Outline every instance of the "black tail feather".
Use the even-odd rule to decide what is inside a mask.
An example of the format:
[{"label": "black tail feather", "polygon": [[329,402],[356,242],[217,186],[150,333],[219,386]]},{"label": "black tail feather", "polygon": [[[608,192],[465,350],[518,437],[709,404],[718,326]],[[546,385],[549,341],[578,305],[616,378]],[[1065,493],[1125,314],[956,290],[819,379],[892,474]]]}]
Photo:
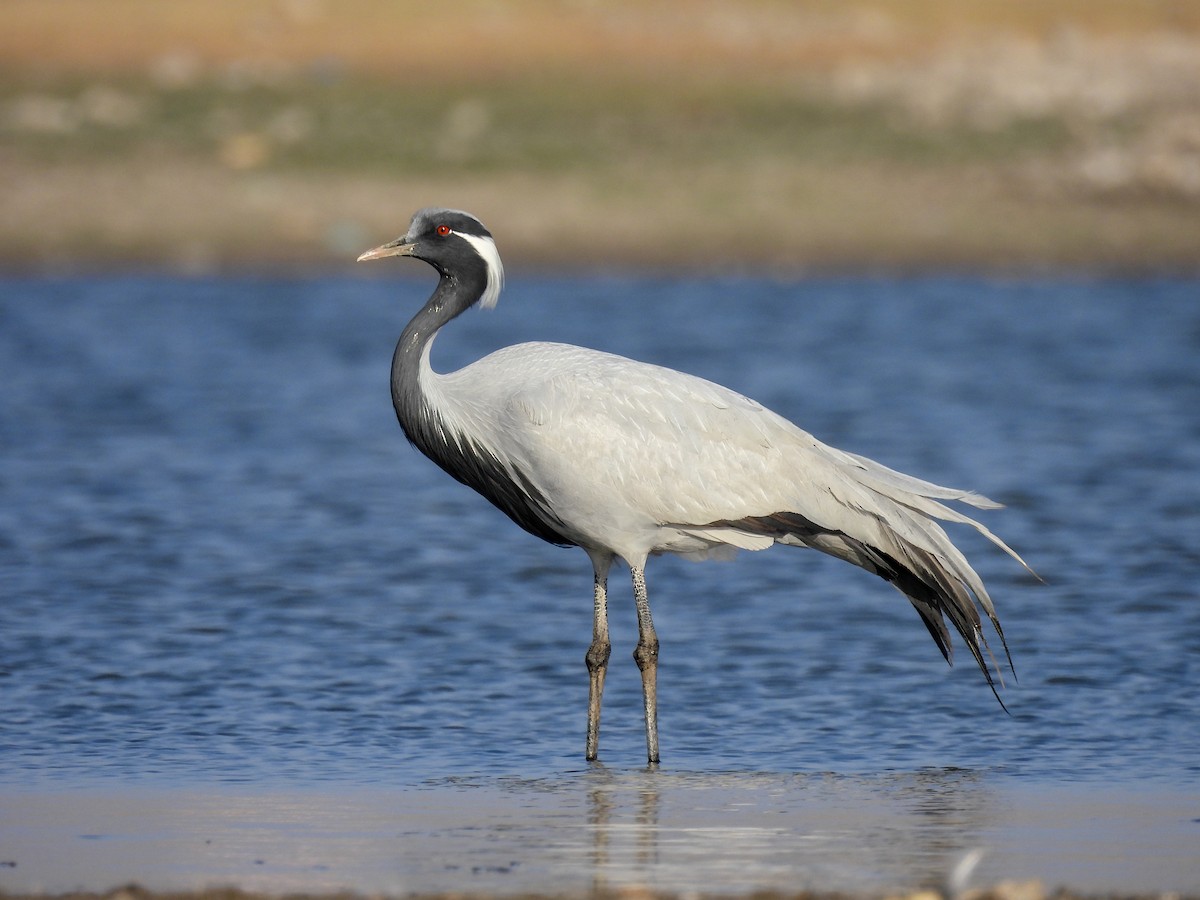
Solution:
[{"label": "black tail feather", "polygon": [[[960,581],[936,555],[895,536],[904,560],[841,532],[824,528],[797,513],[781,512],[766,516],[757,516],[714,522],[711,526],[734,527],[752,533],[778,537],[791,535],[807,545],[843,559],[877,575],[891,583],[909,599],[947,662],[953,665],[953,649],[945,618],[949,618],[969,650],[1001,708],[1009,712],[999,695],[996,681],[984,655],[985,651],[991,656],[975,600],[968,586]],[[994,614],[989,611],[988,615],[1001,641],[1010,668],[1015,676],[1010,652],[1002,630]],[[996,676],[1002,680],[1000,665],[995,665]]]},{"label": "black tail feather", "polygon": [[[966,645],[1000,706],[1008,714],[1008,709],[999,695],[996,681],[984,655],[984,650],[990,652],[978,615],[963,586],[949,584],[945,578],[925,578],[887,553],[873,550],[884,564],[876,573],[891,583],[909,599],[949,664],[954,664],[943,614],[948,616]],[[1011,655],[1002,631],[993,619],[1011,669]],[[936,573],[939,569],[930,565],[929,570]]]}]

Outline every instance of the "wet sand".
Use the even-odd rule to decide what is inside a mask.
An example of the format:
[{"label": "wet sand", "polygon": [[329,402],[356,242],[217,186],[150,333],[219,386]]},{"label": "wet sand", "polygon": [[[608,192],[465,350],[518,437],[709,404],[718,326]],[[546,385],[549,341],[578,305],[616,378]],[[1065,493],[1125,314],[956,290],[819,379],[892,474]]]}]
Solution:
[{"label": "wet sand", "polygon": [[6,790],[0,798],[0,888],[10,896],[112,891],[133,883],[154,891],[191,892],[225,888],[264,894],[470,895],[635,893],[744,895],[759,892],[891,896],[931,889],[947,896],[990,889],[1011,900],[1034,900],[1064,888],[1083,895],[1200,895],[1200,795],[1158,787],[1114,789],[1092,785],[1026,787],[969,773],[933,771],[872,776],[615,772],[599,768],[542,779],[450,779],[403,788],[325,787],[284,788],[100,786],[85,790]]}]

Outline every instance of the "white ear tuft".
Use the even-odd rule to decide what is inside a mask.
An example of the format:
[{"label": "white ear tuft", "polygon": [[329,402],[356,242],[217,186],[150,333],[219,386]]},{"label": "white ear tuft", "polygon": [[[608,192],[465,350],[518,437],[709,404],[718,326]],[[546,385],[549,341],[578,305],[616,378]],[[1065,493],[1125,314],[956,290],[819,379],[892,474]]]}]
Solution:
[{"label": "white ear tuft", "polygon": [[458,232],[459,236],[470,243],[486,264],[487,270],[487,282],[483,293],[479,301],[479,305],[484,308],[493,308],[496,304],[504,284],[504,272],[503,265],[494,241],[491,237],[471,235]]}]

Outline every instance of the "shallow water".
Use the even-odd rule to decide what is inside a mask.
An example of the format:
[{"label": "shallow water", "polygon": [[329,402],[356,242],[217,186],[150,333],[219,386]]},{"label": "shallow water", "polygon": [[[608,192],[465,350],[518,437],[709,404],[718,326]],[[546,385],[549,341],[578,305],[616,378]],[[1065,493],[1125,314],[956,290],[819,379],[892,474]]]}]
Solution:
[{"label": "shallow water", "polygon": [[[992,797],[1028,796],[1074,784],[1084,795],[1173,797],[1194,811],[1169,820],[1176,836],[1200,840],[1200,693],[1200,282],[1181,280],[915,280],[705,281],[642,279],[513,280],[497,312],[465,315],[439,341],[434,363],[445,370],[518,339],[565,339],[688,370],[747,392],[829,442],[932,480],[977,489],[1010,506],[983,518],[1046,578],[1043,585],[969,533],[961,541],[993,592],[1020,677],[1001,692],[1012,716],[1003,714],[967,657],[948,670],[906,600],[879,580],[809,551],[774,550],[722,565],[654,559],[647,574],[660,640],[661,772],[645,773],[633,610],[619,572],[609,581],[614,653],[606,694],[600,770],[581,764],[586,677],[581,657],[590,638],[590,568],[583,553],[540,544],[406,446],[388,405],[388,361],[398,331],[429,290],[429,282],[117,279],[0,281],[0,573],[5,621],[0,637],[0,847],[23,799],[124,790],[258,798],[442,794],[452,807],[465,778],[490,795],[537,778],[575,786],[573,810],[598,776],[657,780],[660,809],[695,807],[680,785],[727,778],[758,809],[764,783],[784,782],[791,809],[820,801],[811,784],[852,779],[847,809],[900,811],[877,779],[972,778]],[[526,808],[554,817],[553,792],[531,791]],[[21,865],[0,873],[0,886],[23,885]]]}]

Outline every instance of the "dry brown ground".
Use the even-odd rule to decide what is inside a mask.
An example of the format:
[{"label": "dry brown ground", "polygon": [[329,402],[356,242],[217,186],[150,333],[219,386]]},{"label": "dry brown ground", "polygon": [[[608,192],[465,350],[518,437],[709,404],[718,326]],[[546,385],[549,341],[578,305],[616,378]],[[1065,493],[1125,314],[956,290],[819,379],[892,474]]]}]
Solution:
[{"label": "dry brown ground", "polygon": [[453,4],[360,0],[209,0],[203,3],[164,3],[159,0],[5,0],[5,28],[0,31],[0,56],[6,66],[33,70],[144,71],[168,53],[188,53],[207,66],[252,59],[294,63],[336,57],[357,70],[428,78],[436,75],[456,79],[590,66],[604,72],[631,67],[651,71],[766,73],[775,76],[837,65],[851,58],[924,59],[948,44],[1007,34],[1039,39],[1056,32],[1076,30],[1100,37],[1134,38],[1167,33],[1194,36],[1200,33],[1200,5],[1191,0],[1013,0],[891,0],[887,4],[855,0],[610,0],[604,3],[539,0],[462,0]]},{"label": "dry brown ground", "polygon": [[542,267],[618,265],[719,270],[932,269],[1036,270],[1101,268],[1112,270],[1187,269],[1197,261],[1197,211],[1190,205],[1135,198],[1114,202],[1057,202],[1054,197],[1033,196],[1016,180],[1008,185],[985,171],[908,171],[900,166],[787,167],[734,171],[713,167],[674,172],[665,186],[661,171],[629,172],[606,189],[572,174],[549,176],[515,173],[498,176],[403,179],[332,173],[242,173],[211,163],[172,160],[141,163],[118,162],[5,168],[0,219],[0,257],[10,268],[63,270],[99,265],[161,266],[196,273],[225,268],[309,268],[348,265],[360,251],[402,232],[410,211],[429,202],[468,207],[496,229],[505,258],[520,265]]}]

